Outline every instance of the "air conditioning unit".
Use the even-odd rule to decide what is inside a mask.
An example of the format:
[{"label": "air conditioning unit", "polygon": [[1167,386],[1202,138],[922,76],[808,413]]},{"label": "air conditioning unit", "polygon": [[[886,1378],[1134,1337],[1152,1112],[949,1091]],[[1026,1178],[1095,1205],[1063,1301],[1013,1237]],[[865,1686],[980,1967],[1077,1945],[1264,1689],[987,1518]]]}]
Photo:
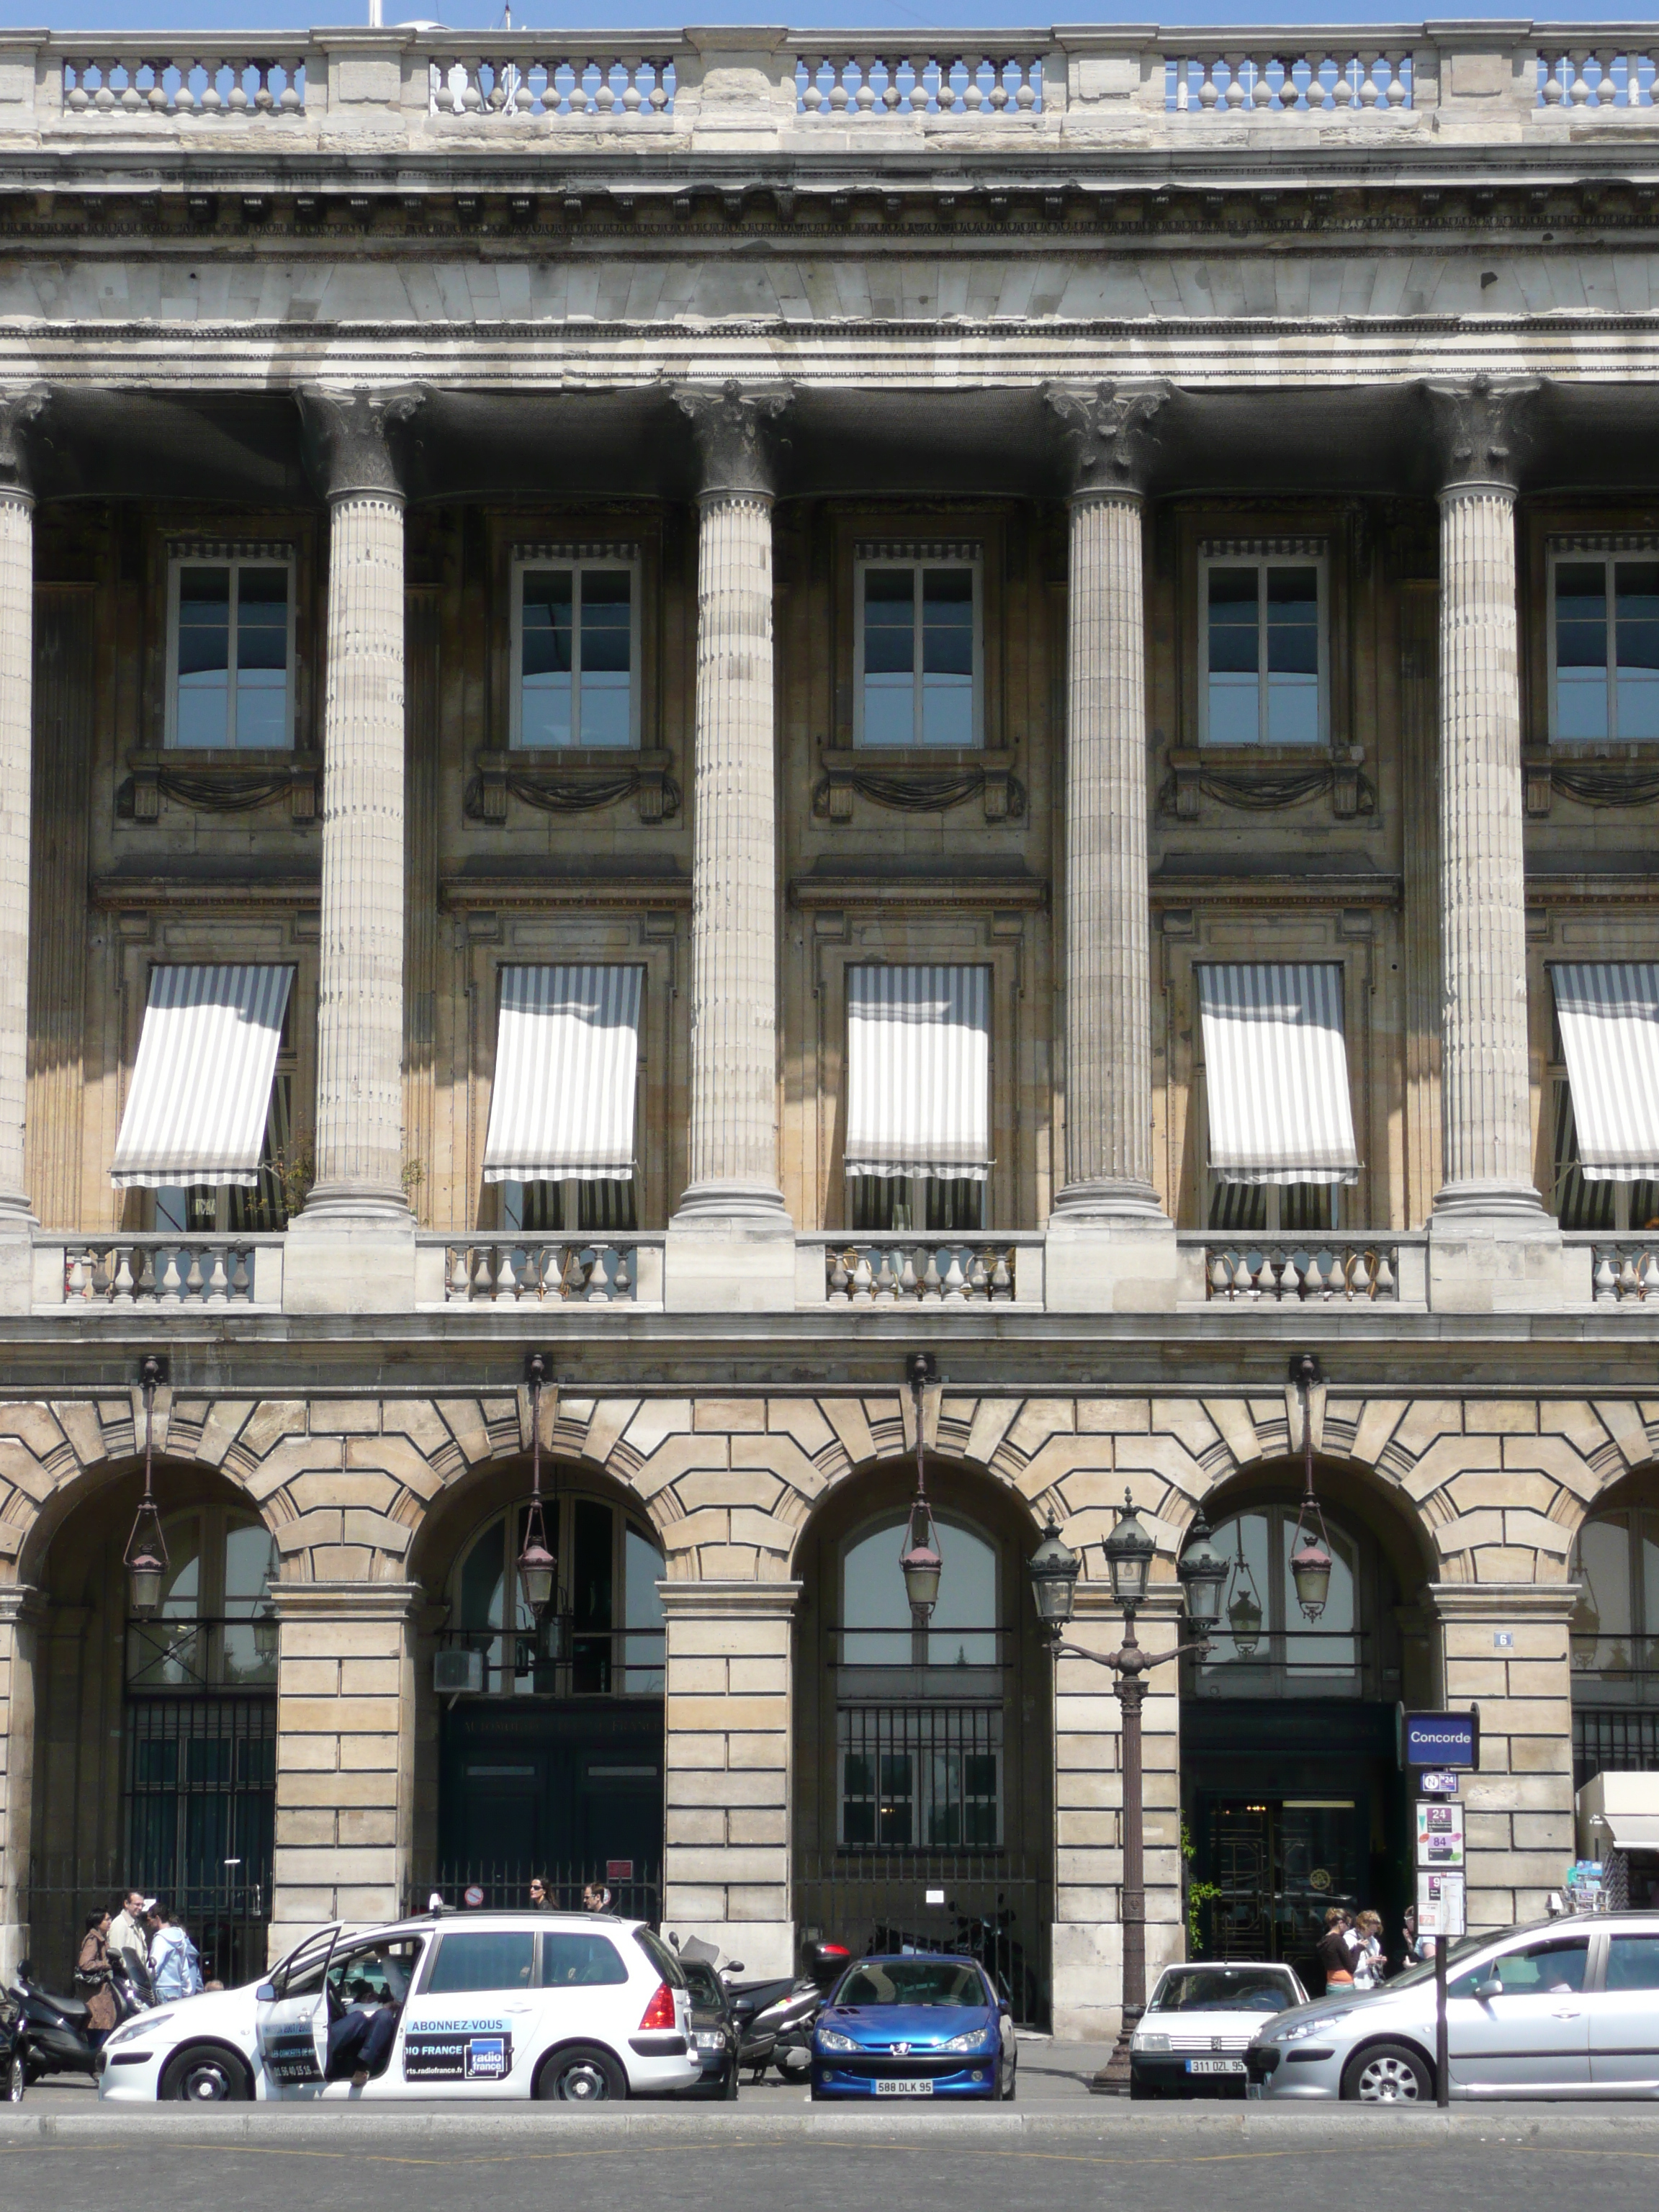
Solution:
[{"label": "air conditioning unit", "polygon": [[439,1650],[434,1658],[434,1686],[435,1693],[445,1695],[482,1692],[484,1687],[484,1654],[477,1650],[459,1649]]}]

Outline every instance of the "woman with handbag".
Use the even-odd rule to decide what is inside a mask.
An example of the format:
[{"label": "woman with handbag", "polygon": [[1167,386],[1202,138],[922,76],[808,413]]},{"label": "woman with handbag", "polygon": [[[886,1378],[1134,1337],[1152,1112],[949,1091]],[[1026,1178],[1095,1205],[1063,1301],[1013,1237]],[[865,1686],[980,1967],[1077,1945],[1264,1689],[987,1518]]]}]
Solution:
[{"label": "woman with handbag", "polygon": [[95,2050],[116,2025],[118,2015],[107,1942],[112,1916],[106,1911],[88,1914],[76,1964],[76,1984],[87,2001],[88,2039]]}]

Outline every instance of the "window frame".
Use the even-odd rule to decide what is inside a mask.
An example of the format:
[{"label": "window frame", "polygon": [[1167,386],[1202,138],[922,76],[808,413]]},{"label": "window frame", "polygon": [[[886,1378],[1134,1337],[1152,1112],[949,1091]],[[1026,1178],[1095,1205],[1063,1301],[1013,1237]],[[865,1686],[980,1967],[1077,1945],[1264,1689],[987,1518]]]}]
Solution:
[{"label": "window frame", "polygon": [[[1545,679],[1547,738],[1550,745],[1572,749],[1611,744],[1655,744],[1659,738],[1623,737],[1617,732],[1616,568],[1620,560],[1659,561],[1659,535],[1622,534],[1552,537],[1545,545],[1546,652]],[[1607,592],[1608,645],[1614,657],[1603,665],[1603,696],[1607,727],[1601,735],[1588,737],[1564,736],[1559,728],[1557,591],[1557,570],[1562,563],[1599,563],[1615,589]]]},{"label": "window frame", "polygon": [[[853,571],[853,749],[890,758],[907,753],[933,757],[988,750],[986,723],[986,657],[984,547],[979,541],[900,542],[857,541],[854,545]],[[969,568],[973,585],[971,636],[973,653],[971,735],[966,745],[927,744],[921,738],[923,676],[920,643],[923,629],[921,576],[927,568]],[[889,744],[870,739],[866,733],[865,696],[866,667],[865,575],[871,569],[909,568],[912,573],[912,733],[907,744]]]},{"label": "window frame", "polygon": [[[557,759],[588,750],[616,758],[642,750],[642,640],[641,550],[636,544],[515,544],[511,554],[507,720],[508,752],[531,759]],[[572,741],[568,744],[526,744],[523,735],[523,584],[527,572],[568,569],[577,580],[590,571],[626,569],[629,576],[629,736],[627,744],[590,745],[581,735],[580,583],[573,592]]]},{"label": "window frame", "polygon": [[[1197,643],[1197,732],[1200,749],[1244,755],[1272,750],[1307,757],[1330,749],[1334,742],[1332,713],[1331,568],[1329,545],[1323,538],[1233,540],[1201,538],[1197,548],[1195,626]],[[1311,565],[1316,571],[1317,614],[1317,734],[1312,741],[1271,739],[1267,734],[1267,638],[1265,585],[1258,585],[1257,736],[1253,741],[1212,738],[1210,733],[1208,574],[1216,568],[1252,568],[1263,578],[1271,568]]]},{"label": "window frame", "polygon": [[[522,1501],[499,1508],[472,1528],[459,1547],[446,1581],[447,1626],[469,1648],[483,1651],[486,1664],[485,1688],[477,1695],[493,1699],[536,1695],[538,1668],[554,1667],[570,1676],[569,1697],[647,1698],[664,1695],[666,1656],[665,1632],[632,1624],[629,1619],[628,1537],[631,1529],[653,1547],[667,1573],[663,1538],[644,1510],[577,1486],[559,1486],[546,1497],[549,1539],[560,1568],[554,1605],[568,1592],[575,1554],[575,1508],[581,1504],[599,1504],[611,1515],[611,1627],[605,1632],[571,1626],[572,1646],[588,1638],[607,1637],[610,1652],[602,1689],[576,1688],[574,1650],[554,1658],[534,1649],[537,1626],[519,1618],[524,1609],[516,1575]],[[501,1553],[503,1623],[499,1628],[469,1624],[465,1618],[464,1574],[474,1552],[493,1532]],[[634,1657],[635,1638],[661,1638],[659,1656]],[[526,1640],[532,1646],[531,1667],[519,1666]],[[629,1675],[638,1673],[647,1678],[641,1687],[630,1686]]]},{"label": "window frame", "polygon": [[[299,562],[292,543],[174,544],[168,547],[163,732],[163,750],[201,759],[219,753],[292,753],[297,750],[298,708],[297,607]],[[278,746],[240,744],[234,735],[236,696],[234,659],[238,607],[237,579],[243,568],[283,568],[288,579],[285,688],[283,723],[286,737]],[[223,744],[215,746],[185,745],[179,739],[179,651],[181,573],[185,567],[227,568],[231,571],[229,636],[227,678],[228,727]]]}]

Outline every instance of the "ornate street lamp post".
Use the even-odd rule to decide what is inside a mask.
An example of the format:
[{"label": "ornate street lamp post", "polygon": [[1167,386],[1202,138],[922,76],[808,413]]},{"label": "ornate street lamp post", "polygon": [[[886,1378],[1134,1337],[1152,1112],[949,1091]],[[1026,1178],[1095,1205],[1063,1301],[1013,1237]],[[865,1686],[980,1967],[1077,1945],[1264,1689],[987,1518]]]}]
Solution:
[{"label": "ornate street lamp post", "polygon": [[153,1412],[155,1390],[166,1379],[166,1367],[160,1358],[149,1354],[141,1363],[139,1376],[144,1408],[143,1492],[122,1559],[129,1578],[131,1612],[140,1619],[152,1619],[160,1610],[169,1559],[153,1489]]},{"label": "ornate street lamp post", "polygon": [[1028,1569],[1039,1620],[1055,1656],[1080,1658],[1114,1670],[1121,1711],[1122,1833],[1122,2002],[1120,2032],[1111,2058],[1091,2086],[1104,2093],[1127,2094],[1130,2039],[1146,2005],[1146,1972],[1142,1711],[1149,1669],[1188,1652],[1207,1653],[1210,1631],[1216,1626],[1230,1567],[1210,1541],[1210,1529],[1200,1511],[1176,1569],[1195,1638],[1154,1656],[1139,1646],[1135,1632],[1135,1613],[1146,1596],[1156,1542],[1138,1518],[1130,1492],[1125,1489],[1125,1511],[1103,1544],[1113,1598],[1124,1613],[1125,1631],[1121,1649],[1105,1656],[1060,1640],[1061,1632],[1072,1618],[1081,1560],[1065,1543],[1053,1516]]}]

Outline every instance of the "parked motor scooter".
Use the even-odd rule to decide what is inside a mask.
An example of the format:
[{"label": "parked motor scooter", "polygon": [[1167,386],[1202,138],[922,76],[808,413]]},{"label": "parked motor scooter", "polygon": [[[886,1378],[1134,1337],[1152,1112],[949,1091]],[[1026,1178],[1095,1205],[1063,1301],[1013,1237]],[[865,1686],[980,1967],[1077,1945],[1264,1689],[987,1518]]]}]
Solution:
[{"label": "parked motor scooter", "polygon": [[[804,2081],[811,2069],[811,2029],[831,1989],[852,1958],[846,1946],[817,1941],[803,1948],[799,1975],[746,1984],[729,1984],[733,2020],[740,2033],[739,2065],[750,2070],[751,2081],[759,2081],[771,2064],[786,2081]],[[735,1964],[729,1972],[742,1971]]]},{"label": "parked motor scooter", "polygon": [[[97,2053],[84,2000],[50,1994],[31,1978],[31,1960],[22,1960],[9,1996],[18,2014],[14,2036],[14,2060],[21,2058],[25,2085],[52,2075],[97,2075]],[[118,2026],[148,2008],[138,1998],[124,1970],[112,1966],[111,1984],[116,2004]]]},{"label": "parked motor scooter", "polygon": [[0,2100],[12,2105],[21,2103],[27,2086],[27,2072],[21,2048],[21,2005],[7,1992],[0,1991]]}]

